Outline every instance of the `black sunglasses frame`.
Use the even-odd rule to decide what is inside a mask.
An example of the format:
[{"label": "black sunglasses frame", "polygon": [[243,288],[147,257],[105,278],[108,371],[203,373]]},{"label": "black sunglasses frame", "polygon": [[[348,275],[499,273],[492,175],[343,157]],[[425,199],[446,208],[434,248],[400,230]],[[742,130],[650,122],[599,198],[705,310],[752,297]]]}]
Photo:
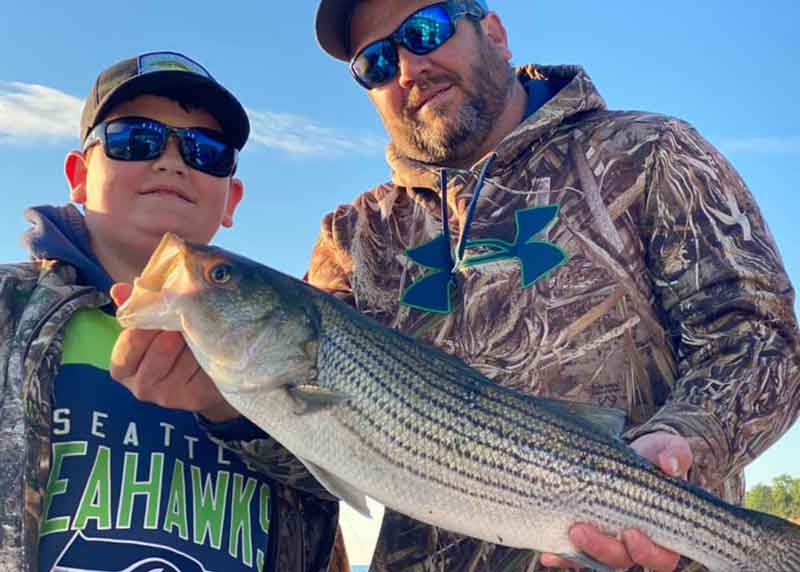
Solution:
[{"label": "black sunglasses frame", "polygon": [[[225,141],[222,133],[207,128],[197,127],[180,128],[174,127],[152,118],[135,116],[125,116],[98,123],[87,136],[82,149],[84,153],[91,147],[97,143],[101,143],[107,157],[111,159],[129,162],[155,160],[165,152],[170,136],[175,135],[179,142],[178,148],[182,159],[187,166],[193,169],[215,177],[228,177],[235,174],[238,162],[238,150],[233,146]],[[163,130],[163,141],[158,152],[151,157],[133,158],[116,157],[109,153],[107,141],[107,132],[108,126],[116,122],[127,122],[136,122],[151,123]],[[194,134],[199,134],[225,147],[225,152],[230,152],[232,156],[230,167],[223,171],[205,168],[194,163],[191,156],[185,149],[186,142],[192,142]]]},{"label": "black sunglasses frame", "polygon": [[[360,77],[356,70],[356,62],[366,49],[382,43],[388,43],[394,51],[395,58],[398,62],[397,45],[402,45],[417,55],[423,55],[431,53],[443,45],[455,35],[456,21],[462,17],[469,17],[476,21],[482,20],[488,13],[488,9],[483,5],[475,0],[446,0],[448,1],[431,4],[423,7],[409,15],[390,35],[371,42],[365,46],[350,60],[349,69],[352,76],[365,89],[370,90],[389,81],[397,76],[397,72],[380,84],[371,85]],[[418,14],[435,6],[441,6],[448,15],[453,32],[440,44],[429,51],[417,52],[403,42],[400,32],[408,22]]]}]

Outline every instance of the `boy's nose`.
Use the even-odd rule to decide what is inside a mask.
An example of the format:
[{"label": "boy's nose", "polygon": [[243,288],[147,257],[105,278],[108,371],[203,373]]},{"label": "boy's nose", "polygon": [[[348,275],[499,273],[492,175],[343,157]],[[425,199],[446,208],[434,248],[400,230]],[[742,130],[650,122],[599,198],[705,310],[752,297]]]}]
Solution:
[{"label": "boy's nose", "polygon": [[168,171],[177,173],[182,175],[186,173],[188,168],[181,155],[179,145],[180,143],[178,138],[174,133],[169,135],[164,151],[153,163],[153,168],[160,171]]}]

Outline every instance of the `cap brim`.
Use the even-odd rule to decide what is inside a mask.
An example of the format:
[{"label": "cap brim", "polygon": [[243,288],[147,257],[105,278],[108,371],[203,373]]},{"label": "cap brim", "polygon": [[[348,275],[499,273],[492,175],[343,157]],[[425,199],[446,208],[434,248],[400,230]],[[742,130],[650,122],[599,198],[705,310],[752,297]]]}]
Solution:
[{"label": "cap brim", "polygon": [[335,58],[344,61],[349,61],[350,57],[349,34],[349,24],[351,11],[358,0],[320,0],[316,16],[316,33],[318,42],[323,50]]},{"label": "cap brim", "polygon": [[241,150],[249,137],[250,127],[248,116],[239,101],[226,89],[211,79],[182,71],[169,70],[146,73],[130,79],[119,86],[107,97],[99,103],[95,117],[101,119],[115,106],[121,102],[129,100],[141,95],[161,95],[167,97],[174,96],[204,109],[216,118],[230,144]]}]

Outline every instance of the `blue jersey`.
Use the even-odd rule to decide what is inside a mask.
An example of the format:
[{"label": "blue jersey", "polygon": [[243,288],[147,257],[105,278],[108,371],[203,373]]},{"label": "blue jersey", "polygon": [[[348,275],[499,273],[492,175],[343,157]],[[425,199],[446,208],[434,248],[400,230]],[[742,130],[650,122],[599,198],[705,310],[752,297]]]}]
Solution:
[{"label": "blue jersey", "polygon": [[264,570],[269,550],[269,533],[272,516],[270,483],[228,451],[211,441],[191,413],[168,409],[138,401],[125,387],[111,379],[108,372],[110,353],[120,329],[114,318],[98,310],[78,312],[67,325],[60,374],[56,377],[52,425],[52,462],[45,500],[40,543],[40,570],[65,572],[90,571],[243,571]]},{"label": "blue jersey", "polygon": [[[123,386],[112,379],[108,373],[111,351],[120,331],[110,304],[105,310],[79,310],[66,325],[60,371],[55,380],[51,424],[51,467],[44,500],[39,549],[39,572],[78,572],[273,571],[274,537],[270,543],[270,531],[276,529],[270,482],[261,474],[247,467],[238,457],[211,441],[192,413],[167,409],[139,401]],[[39,207],[26,213],[34,226],[25,236],[33,258],[65,260],[78,270],[78,282],[107,293],[112,281],[92,252],[82,215],[73,207]],[[241,440],[264,435],[259,429],[244,419],[212,428],[215,434]]]}]

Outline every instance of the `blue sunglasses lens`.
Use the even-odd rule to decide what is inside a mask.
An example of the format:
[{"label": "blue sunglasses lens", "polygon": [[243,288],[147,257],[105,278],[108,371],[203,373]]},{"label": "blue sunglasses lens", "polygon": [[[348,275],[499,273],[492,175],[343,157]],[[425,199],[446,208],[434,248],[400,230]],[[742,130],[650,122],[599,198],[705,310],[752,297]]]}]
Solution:
[{"label": "blue sunglasses lens", "polygon": [[455,26],[444,4],[436,4],[422,9],[408,17],[391,36],[372,43],[365,47],[351,62],[351,71],[359,82],[369,89],[385,83],[397,75],[399,68],[399,57],[395,45],[399,43],[414,54],[423,55],[434,51],[452,37],[455,31]]},{"label": "blue sunglasses lens", "polygon": [[410,51],[418,55],[423,55],[433,51],[442,45],[453,36],[455,30],[449,14],[443,5],[435,5],[423,9],[409,17],[394,34],[395,39]]},{"label": "blue sunglasses lens", "polygon": [[128,161],[138,161],[151,160],[160,156],[166,147],[166,139],[173,130],[179,138],[181,155],[185,163],[198,171],[220,177],[232,175],[236,160],[235,148],[219,140],[220,135],[210,130],[199,128],[172,129],[156,121],[143,118],[123,118],[109,122],[105,129],[105,153],[113,159]]},{"label": "blue sunglasses lens", "polygon": [[367,46],[352,62],[351,68],[356,77],[367,87],[371,88],[386,82],[398,74],[398,54],[394,45],[389,40],[381,40]]},{"label": "blue sunglasses lens", "polygon": [[109,122],[106,128],[106,139],[105,150],[110,157],[120,160],[134,161],[154,159],[160,155],[164,145],[165,129],[159,129],[157,125],[144,121],[128,121],[120,120]]},{"label": "blue sunglasses lens", "polygon": [[231,174],[235,159],[235,153],[233,147],[219,141],[199,128],[188,130],[181,139],[181,154],[185,161],[191,166],[198,170],[217,176],[227,176]]}]

